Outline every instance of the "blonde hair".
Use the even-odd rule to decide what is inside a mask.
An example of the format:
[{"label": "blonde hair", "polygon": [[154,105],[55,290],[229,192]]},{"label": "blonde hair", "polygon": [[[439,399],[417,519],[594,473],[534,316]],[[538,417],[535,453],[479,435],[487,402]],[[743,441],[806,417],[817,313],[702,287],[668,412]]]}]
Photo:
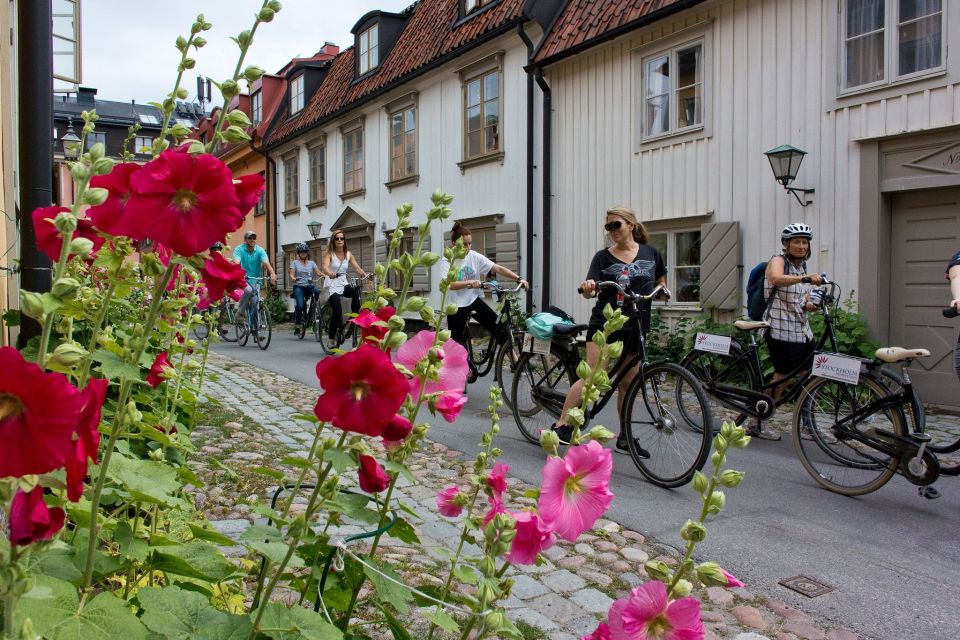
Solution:
[{"label": "blonde hair", "polygon": [[332,256],[335,254],[335,250],[336,246],[334,239],[334,237],[338,234],[342,235],[344,238],[343,246],[344,256],[346,256],[348,251],[347,240],[343,230],[339,229],[334,229],[331,233],[329,242],[328,243],[326,253]]},{"label": "blonde hair", "polygon": [[632,235],[634,240],[641,244],[647,244],[649,239],[649,234],[644,225],[638,220],[634,211],[626,206],[619,205],[610,208],[606,212],[605,216],[614,215],[621,217],[628,223],[634,225]]}]

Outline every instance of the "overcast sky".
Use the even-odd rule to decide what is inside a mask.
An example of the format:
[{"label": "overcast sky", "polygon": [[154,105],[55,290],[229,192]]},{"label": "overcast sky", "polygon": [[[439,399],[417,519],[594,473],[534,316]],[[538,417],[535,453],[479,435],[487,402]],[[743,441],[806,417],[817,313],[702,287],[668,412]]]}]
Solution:
[{"label": "overcast sky", "polygon": [[[263,0],[163,0],[157,3],[138,0],[82,0],[82,85],[97,88],[99,99],[143,102],[160,101],[172,88],[180,55],[174,45],[177,35],[188,36],[190,25],[201,11],[214,27],[203,34],[209,43],[196,53],[197,66],[185,74],[183,85],[189,91],[189,101],[196,98],[196,76],[201,75],[219,81],[231,77],[236,65],[239,49],[229,38],[252,26],[254,13],[259,10]],[[397,12],[410,5],[412,0],[282,0],[283,7],[274,20],[259,27],[244,64],[255,64],[274,74],[293,57],[302,57],[315,53],[327,40],[345,49],[354,42],[350,30],[361,16],[373,9]],[[215,95],[213,104],[220,105],[220,98]]]}]

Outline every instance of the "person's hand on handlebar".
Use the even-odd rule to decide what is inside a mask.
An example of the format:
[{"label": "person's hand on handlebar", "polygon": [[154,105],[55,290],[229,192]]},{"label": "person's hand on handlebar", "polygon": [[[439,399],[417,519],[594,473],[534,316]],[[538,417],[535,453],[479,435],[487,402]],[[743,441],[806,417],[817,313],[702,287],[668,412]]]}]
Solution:
[{"label": "person's hand on handlebar", "polygon": [[593,280],[584,280],[578,288],[578,290],[584,298],[592,298],[596,296],[596,282]]},{"label": "person's hand on handlebar", "polygon": [[822,274],[818,274],[814,273],[815,274],[810,274],[806,277],[809,278],[810,283],[818,286],[824,284],[824,278]]}]

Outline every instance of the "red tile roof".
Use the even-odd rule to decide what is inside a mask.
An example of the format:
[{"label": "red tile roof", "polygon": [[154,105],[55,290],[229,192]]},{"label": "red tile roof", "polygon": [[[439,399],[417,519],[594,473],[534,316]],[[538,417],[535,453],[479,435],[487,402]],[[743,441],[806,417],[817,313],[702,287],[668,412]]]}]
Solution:
[{"label": "red tile roof", "polygon": [[456,25],[460,0],[421,0],[411,9],[412,13],[396,42],[375,73],[354,84],[354,47],[348,48],[334,59],[326,76],[308,103],[298,115],[280,123],[268,134],[267,145],[276,144],[302,131],[331,116],[358,106],[382,89],[409,79],[419,71],[424,71],[433,63],[473,43],[486,34],[511,27],[519,20],[525,20],[523,12],[523,0],[503,0]]},{"label": "red tile roof", "polygon": [[535,57],[535,63],[550,63],[616,36],[625,31],[659,19],[706,0],[569,0],[544,41],[539,47]]}]

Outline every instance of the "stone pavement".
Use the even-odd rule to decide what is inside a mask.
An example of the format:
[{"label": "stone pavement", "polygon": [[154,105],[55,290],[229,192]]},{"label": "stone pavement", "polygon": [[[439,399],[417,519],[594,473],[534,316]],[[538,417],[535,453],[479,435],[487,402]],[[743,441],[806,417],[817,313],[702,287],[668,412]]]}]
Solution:
[{"label": "stone pavement", "polygon": [[[275,468],[285,454],[305,451],[312,440],[312,424],[291,419],[290,415],[310,412],[319,390],[212,352],[207,366],[214,377],[204,383],[206,396],[242,413],[244,418],[215,426],[204,421],[207,412],[201,412],[201,423],[190,436],[206,459],[191,464],[208,485],[194,494],[198,506],[220,531],[235,538],[255,520],[249,504],[267,501],[272,493],[269,479],[251,473],[249,469],[261,464]],[[540,566],[517,566],[511,571],[516,583],[504,605],[511,620],[527,623],[531,639],[576,640],[592,632],[615,598],[622,597],[632,587],[647,580],[642,565],[651,557],[675,565],[678,559],[674,550],[610,520],[599,520],[594,529],[573,544],[561,540],[544,554],[547,560]],[[380,548],[386,559],[406,567],[401,573],[415,584],[441,584],[446,572],[443,561],[460,540],[460,519],[446,519],[436,512],[435,495],[441,489],[466,477],[475,452],[459,452],[429,441],[409,464],[419,484],[401,482],[394,494],[423,517],[415,526],[424,545],[412,548],[387,537]],[[694,593],[701,601],[707,639],[762,640],[852,640],[861,636],[811,616],[776,599],[744,589],[710,588]],[[532,487],[511,478],[508,505],[534,504],[522,494]]]}]

